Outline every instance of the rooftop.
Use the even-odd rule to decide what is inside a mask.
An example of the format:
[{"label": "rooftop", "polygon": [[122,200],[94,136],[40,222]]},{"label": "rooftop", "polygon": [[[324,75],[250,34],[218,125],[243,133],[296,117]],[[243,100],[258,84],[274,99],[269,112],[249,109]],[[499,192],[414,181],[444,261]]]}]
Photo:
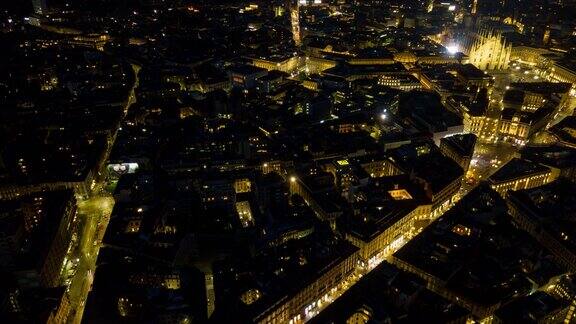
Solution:
[{"label": "rooftop", "polygon": [[541,94],[566,93],[570,91],[571,85],[570,83],[562,82],[522,82],[514,83],[509,84],[511,89],[523,90],[523,91]]},{"label": "rooftop", "polygon": [[63,190],[31,195],[13,200],[0,201],[0,232],[9,237],[18,238],[0,259],[0,264],[7,269],[15,271],[35,271],[40,272],[55,239],[66,241],[66,238],[58,233],[72,225],[72,219],[71,214],[66,212],[76,203],[72,190]]},{"label": "rooftop", "polygon": [[550,172],[549,168],[541,164],[524,159],[518,158],[513,158],[499,169],[493,174],[489,178],[490,183],[497,183],[515,180],[516,179],[523,178],[528,176],[541,174],[543,173]]},{"label": "rooftop", "polygon": [[347,78],[351,76],[358,75],[374,75],[390,73],[398,73],[407,72],[403,65],[399,63],[392,63],[394,64],[371,65],[358,65],[340,64],[332,68],[323,71],[323,75],[335,76],[343,78]]},{"label": "rooftop", "polygon": [[465,64],[463,65],[459,65],[456,70],[457,70],[458,74],[462,75],[465,78],[470,80],[471,79],[483,79],[490,80],[491,76],[485,73],[481,70],[472,64]]},{"label": "rooftop", "polygon": [[[36,134],[30,132],[25,136],[14,138],[8,143],[0,153],[6,168],[11,173],[5,177],[0,176],[0,186],[7,185],[23,185],[55,182],[78,181],[84,181],[88,173],[94,170],[102,158],[106,144],[106,140],[103,135],[96,138],[86,136],[82,137],[70,132],[54,132],[40,132]],[[70,136],[75,135],[79,137]]]},{"label": "rooftop", "polygon": [[351,234],[367,242],[371,241],[375,237],[400,220],[419,206],[429,202],[421,188],[416,184],[411,181],[407,175],[400,175],[373,179],[373,184],[363,189],[357,195],[368,198],[364,202],[355,204],[354,207],[360,213],[347,215],[347,227]]},{"label": "rooftop", "polygon": [[449,146],[453,150],[461,156],[468,157],[472,157],[474,150],[477,138],[475,134],[470,133],[466,134],[459,134],[446,137],[441,139],[441,145],[444,144]]},{"label": "rooftop", "polygon": [[463,175],[463,169],[453,160],[443,155],[440,151],[437,146],[427,140],[426,142],[406,144],[398,148],[387,151],[390,160],[407,174],[411,174],[425,180],[430,187],[432,193],[436,193],[444,189],[444,188]]},{"label": "rooftop", "polygon": [[520,151],[522,158],[548,166],[563,169],[576,167],[576,148],[572,148],[555,144],[554,145],[544,146],[526,146]]},{"label": "rooftop", "polygon": [[576,116],[567,116],[548,130],[550,132],[554,135],[561,141],[576,147]]},{"label": "rooftop", "polygon": [[537,323],[544,320],[561,309],[562,304],[550,295],[542,291],[538,291],[531,295],[522,297],[521,297],[513,301],[498,309],[495,313],[495,317],[504,322],[515,322],[519,321],[523,323]]},{"label": "rooftop", "polygon": [[556,104],[550,101],[544,105],[533,112],[529,111],[524,111],[520,110],[515,107],[505,108],[503,109],[500,117],[502,120],[518,122],[530,125],[535,125],[544,120],[545,119],[549,118],[556,108]]},{"label": "rooftop", "polygon": [[422,91],[411,91],[400,96],[399,109],[400,116],[407,118],[418,128],[424,131],[433,133],[446,131],[448,128],[463,125],[462,118],[444,107],[439,96],[435,93]]},{"label": "rooftop", "polygon": [[268,70],[251,65],[244,64],[246,65],[237,65],[230,69],[230,72],[235,74],[248,75],[256,74],[261,73],[267,73],[267,71]]},{"label": "rooftop", "polygon": [[[273,249],[264,250],[251,258],[230,258],[219,263],[214,267],[216,296],[220,293],[219,299],[222,307],[217,309],[213,319],[220,322],[225,321],[242,319],[248,321],[255,321],[273,311],[278,304],[284,302],[309,285],[334,266],[356,252],[357,248],[346,241],[325,240],[320,237],[326,236],[326,231],[316,229],[313,233],[301,239],[293,240]],[[246,303],[241,301],[241,296],[250,290],[257,291],[259,296],[256,300]]]},{"label": "rooftop", "polygon": [[[507,213],[507,207],[503,199],[485,183],[481,183],[447,212],[399,250],[393,256],[436,278],[452,293],[459,297],[479,305],[486,306],[505,302],[516,296],[529,293],[532,288],[531,280],[536,280],[541,283],[540,273],[545,271],[549,274],[561,273],[557,265],[546,261],[551,255],[525,232],[513,225]],[[542,262],[536,267],[529,269],[523,268],[521,264],[529,260],[533,262]]]},{"label": "rooftop", "polygon": [[[420,322],[437,323],[444,323],[462,320],[469,316],[469,312],[465,309],[440,296],[427,289],[424,281],[416,276],[401,270],[386,262],[382,262],[328,307],[310,321],[310,323],[345,323],[356,314],[362,314],[368,319],[375,322],[412,323]],[[410,299],[409,303],[403,303],[403,298]]]},{"label": "rooftop", "polygon": [[370,47],[372,48],[367,48],[359,50],[353,54],[356,54],[356,58],[361,59],[375,59],[373,58],[382,59],[393,59],[393,55],[392,54],[389,50],[384,47]]},{"label": "rooftop", "polygon": [[544,230],[573,253],[576,254],[576,198],[573,194],[576,190],[576,185],[566,180],[558,180],[546,185],[530,189],[509,192],[511,202],[517,206],[519,210],[524,212],[526,216],[537,222]]}]

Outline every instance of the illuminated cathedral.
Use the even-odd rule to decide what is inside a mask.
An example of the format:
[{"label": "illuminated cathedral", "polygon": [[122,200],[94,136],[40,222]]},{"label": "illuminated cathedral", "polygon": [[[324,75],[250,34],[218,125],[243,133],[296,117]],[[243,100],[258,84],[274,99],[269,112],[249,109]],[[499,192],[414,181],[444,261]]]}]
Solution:
[{"label": "illuminated cathedral", "polygon": [[483,28],[475,31],[468,32],[465,38],[463,46],[461,46],[464,52],[469,58],[469,63],[473,64],[481,70],[498,70],[507,69],[512,48],[511,44],[507,43],[501,32],[496,30]]}]

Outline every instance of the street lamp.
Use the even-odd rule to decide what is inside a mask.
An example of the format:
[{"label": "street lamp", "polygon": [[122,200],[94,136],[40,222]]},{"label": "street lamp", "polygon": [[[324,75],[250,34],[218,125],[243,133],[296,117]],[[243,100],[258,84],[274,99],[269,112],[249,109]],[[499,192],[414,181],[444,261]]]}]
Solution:
[{"label": "street lamp", "polygon": [[453,55],[459,52],[459,46],[456,44],[451,44],[446,47],[446,48],[449,54],[452,55]]}]

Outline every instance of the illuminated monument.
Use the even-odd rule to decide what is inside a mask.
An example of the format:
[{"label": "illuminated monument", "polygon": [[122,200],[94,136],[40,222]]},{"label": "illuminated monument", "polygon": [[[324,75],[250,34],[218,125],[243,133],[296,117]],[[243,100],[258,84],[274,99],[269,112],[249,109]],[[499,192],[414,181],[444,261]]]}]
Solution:
[{"label": "illuminated monument", "polygon": [[473,64],[481,70],[498,70],[507,69],[512,47],[512,45],[507,43],[500,31],[496,31],[492,29],[479,29],[479,30],[468,32],[462,48],[469,58],[469,63]]}]

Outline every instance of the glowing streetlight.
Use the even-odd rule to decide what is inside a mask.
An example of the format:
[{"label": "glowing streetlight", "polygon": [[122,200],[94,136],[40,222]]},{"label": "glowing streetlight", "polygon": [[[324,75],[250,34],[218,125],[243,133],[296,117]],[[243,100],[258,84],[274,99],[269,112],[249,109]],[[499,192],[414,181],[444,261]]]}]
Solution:
[{"label": "glowing streetlight", "polygon": [[456,44],[450,44],[452,45],[448,45],[446,48],[449,54],[453,55],[459,52],[459,46]]}]

